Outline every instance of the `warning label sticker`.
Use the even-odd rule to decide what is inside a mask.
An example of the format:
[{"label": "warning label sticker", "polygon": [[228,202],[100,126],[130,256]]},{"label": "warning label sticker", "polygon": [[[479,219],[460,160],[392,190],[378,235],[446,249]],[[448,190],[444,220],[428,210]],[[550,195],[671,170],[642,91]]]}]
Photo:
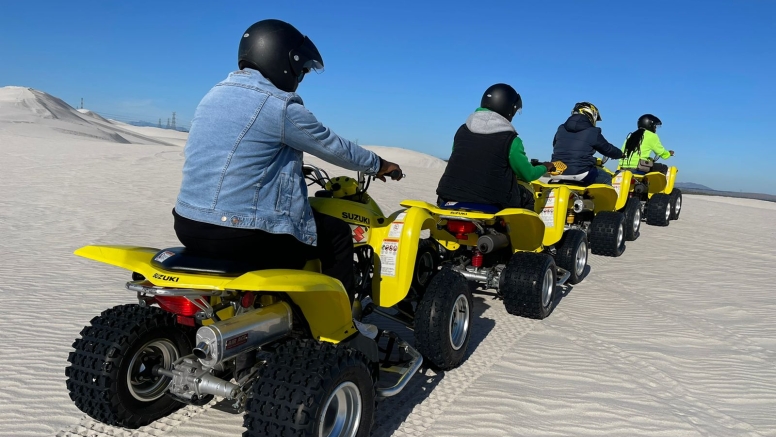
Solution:
[{"label": "warning label sticker", "polygon": [[545,224],[546,227],[550,228],[554,228],[554,221],[555,199],[555,192],[554,190],[549,193],[545,205],[539,215]]},{"label": "warning label sticker", "polygon": [[404,223],[402,222],[393,222],[390,226],[388,234],[388,237],[396,238],[400,237],[403,229]]},{"label": "warning label sticker", "polygon": [[399,247],[399,242],[396,240],[390,240],[387,239],[383,241],[380,253],[381,269],[381,276],[396,276],[396,260]]},{"label": "warning label sticker", "polygon": [[614,179],[612,183],[613,187],[616,191],[618,196],[619,196],[622,182],[623,178],[623,173],[619,173]]}]

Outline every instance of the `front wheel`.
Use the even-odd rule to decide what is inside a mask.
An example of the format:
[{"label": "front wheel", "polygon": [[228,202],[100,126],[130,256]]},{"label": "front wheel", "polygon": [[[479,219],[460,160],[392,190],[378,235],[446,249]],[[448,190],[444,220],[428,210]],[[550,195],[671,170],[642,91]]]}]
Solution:
[{"label": "front wheel", "polygon": [[105,311],[81,331],[81,337],[73,343],[75,351],[70,353],[68,359],[70,365],[66,368],[67,386],[71,398],[79,409],[96,420],[111,425],[134,429],[146,425],[175,411],[184,405],[164,395],[170,382],[169,378],[154,375],[151,370],[157,365],[169,370],[177,359],[191,353],[191,336],[188,330],[175,323],[175,316],[155,307],[142,307],[138,305],[121,305]]},{"label": "front wheel", "polygon": [[681,211],[682,203],[682,194],[680,189],[675,188],[670,195],[671,203],[671,211],[670,220],[678,220]]},{"label": "front wheel", "polygon": [[589,249],[586,233],[583,230],[573,229],[565,232],[562,240],[559,245],[555,259],[558,266],[570,272],[570,276],[567,282],[572,285],[580,282],[584,279],[585,271],[587,264]]},{"label": "front wheel", "polygon": [[641,212],[642,208],[641,201],[637,198],[629,198],[624,208],[625,222],[625,234],[624,236],[626,241],[635,241],[639,236],[642,215]]},{"label": "front wheel", "polygon": [[252,386],[243,423],[247,430],[243,435],[247,437],[301,436],[310,437],[366,437],[370,435],[375,409],[375,385],[372,367],[363,354],[350,348],[313,340],[294,340],[282,344],[272,353],[267,354],[267,363],[261,367],[258,377]]},{"label": "front wheel", "polygon": [[415,347],[424,357],[440,370],[449,370],[455,368],[462,362],[466,354],[471,335],[473,302],[472,296],[466,279],[460,274],[449,268],[444,268],[432,278],[425,292],[418,303],[414,318],[414,325]]},{"label": "front wheel", "polygon": [[518,252],[513,255],[502,272],[500,289],[507,312],[514,315],[537,319],[545,319],[551,312],[555,297],[554,292],[556,284],[556,266],[552,257],[544,253]]}]

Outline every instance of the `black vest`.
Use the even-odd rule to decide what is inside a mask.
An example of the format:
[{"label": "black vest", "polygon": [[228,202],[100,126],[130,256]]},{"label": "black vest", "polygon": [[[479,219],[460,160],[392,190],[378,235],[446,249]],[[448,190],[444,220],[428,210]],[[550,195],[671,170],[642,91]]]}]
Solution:
[{"label": "black vest", "polygon": [[499,205],[503,208],[521,206],[520,194],[516,177],[509,163],[509,154],[513,140],[517,136],[515,132],[509,131],[487,134],[472,133],[464,123],[459,129],[454,138],[454,147],[445,171],[440,181],[436,192],[439,197],[446,201],[482,203]]}]

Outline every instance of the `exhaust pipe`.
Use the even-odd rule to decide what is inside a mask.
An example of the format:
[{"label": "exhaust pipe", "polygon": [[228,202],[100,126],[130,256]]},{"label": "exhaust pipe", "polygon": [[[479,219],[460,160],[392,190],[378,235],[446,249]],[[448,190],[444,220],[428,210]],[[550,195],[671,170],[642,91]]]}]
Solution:
[{"label": "exhaust pipe", "polygon": [[574,202],[573,206],[573,210],[575,213],[579,213],[587,211],[592,211],[594,208],[594,201],[587,199],[583,199],[577,198]]},{"label": "exhaust pipe", "polygon": [[480,236],[477,242],[477,247],[480,252],[484,254],[490,253],[496,250],[504,248],[508,246],[510,242],[508,236],[504,234],[500,233],[491,233],[491,234]]},{"label": "exhaust pipe", "polygon": [[263,345],[286,336],[292,330],[292,311],[289,305],[283,301],[275,304],[264,307],[206,326],[200,327],[196,334],[196,346],[192,352],[203,366],[211,367],[240,354],[257,348]]}]

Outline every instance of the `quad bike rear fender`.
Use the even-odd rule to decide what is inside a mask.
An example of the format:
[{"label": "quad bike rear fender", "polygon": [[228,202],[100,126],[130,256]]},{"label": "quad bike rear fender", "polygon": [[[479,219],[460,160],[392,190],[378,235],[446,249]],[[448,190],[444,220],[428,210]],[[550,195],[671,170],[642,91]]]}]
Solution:
[{"label": "quad bike rear fender", "polygon": [[418,208],[428,212],[433,219],[429,227],[432,238],[450,250],[457,250],[461,245],[476,246],[478,237],[476,233],[468,234],[466,240],[458,240],[444,228],[437,230],[436,223],[442,224],[448,218],[455,218],[459,217],[464,220],[476,220],[491,225],[502,220],[508,226],[510,242],[513,251],[538,251],[542,249],[542,241],[545,230],[545,226],[540,216],[535,212],[520,208],[510,208],[504,209],[494,214],[472,211],[462,211],[443,209],[429,203],[421,201],[403,201],[401,206]]},{"label": "quad bike rear fender", "polygon": [[274,269],[253,271],[234,277],[205,274],[192,274],[167,271],[155,268],[151,263],[153,257],[161,249],[131,246],[84,246],[75,251],[76,255],[139,273],[145,277],[147,281],[158,287],[192,289],[207,291],[218,290],[230,290],[286,293],[289,297],[301,310],[315,339],[336,343],[353,334],[354,330],[349,298],[343,286],[338,280],[317,271],[319,264],[314,262],[308,263],[305,270]]},{"label": "quad bike rear fender", "polygon": [[657,172],[651,172],[644,175],[644,179],[648,186],[648,192],[650,197],[654,194],[663,192],[667,186],[667,177],[663,173]]},{"label": "quad bike rear fender", "polygon": [[594,203],[594,213],[597,214],[604,211],[616,211],[616,206],[618,202],[618,193],[613,186],[606,184],[593,184],[585,187],[585,193]]}]

